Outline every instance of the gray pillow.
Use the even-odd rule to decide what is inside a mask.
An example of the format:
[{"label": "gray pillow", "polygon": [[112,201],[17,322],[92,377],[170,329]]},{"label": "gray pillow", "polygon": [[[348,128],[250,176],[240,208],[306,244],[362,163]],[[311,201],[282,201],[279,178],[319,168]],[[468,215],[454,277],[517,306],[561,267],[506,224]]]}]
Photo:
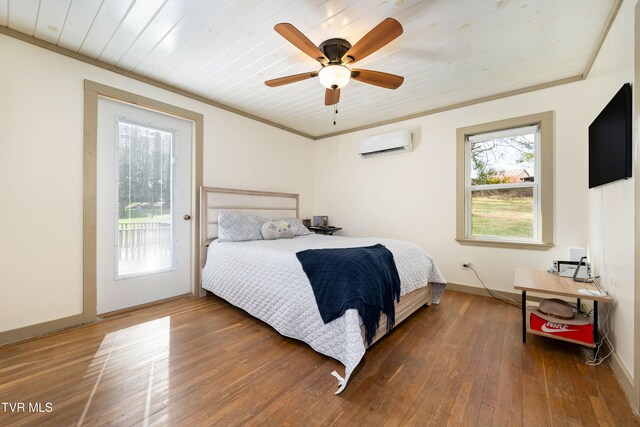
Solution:
[{"label": "gray pillow", "polygon": [[261,228],[262,237],[266,240],[271,240],[283,238],[292,238],[296,236],[297,226],[291,222],[286,220],[273,220],[264,223]]},{"label": "gray pillow", "polygon": [[225,211],[220,211],[218,217],[218,240],[221,242],[248,241],[253,240],[262,240],[261,226],[269,220],[269,218],[257,215],[248,215]]},{"label": "gray pillow", "polygon": [[296,218],[280,218],[278,219],[274,219],[271,221],[282,221],[282,220],[286,221],[291,222],[293,228],[297,228],[296,236],[301,236],[306,235],[313,234],[308,228],[303,225],[300,219]]}]

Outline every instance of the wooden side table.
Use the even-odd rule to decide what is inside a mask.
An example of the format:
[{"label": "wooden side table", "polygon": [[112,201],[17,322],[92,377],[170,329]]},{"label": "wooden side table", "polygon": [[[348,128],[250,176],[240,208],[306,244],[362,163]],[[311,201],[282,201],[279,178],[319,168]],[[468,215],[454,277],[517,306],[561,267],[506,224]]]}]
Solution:
[{"label": "wooden side table", "polygon": [[[594,348],[594,352],[597,351],[598,333],[598,302],[613,303],[612,298],[607,295],[592,295],[579,293],[578,289],[586,289],[597,291],[596,286],[592,283],[577,282],[568,277],[562,277],[554,273],[549,273],[545,271],[525,268],[516,268],[515,272],[514,289],[522,291],[522,337],[523,343],[526,343],[526,334],[528,333],[570,342]],[[575,298],[577,301],[578,310],[580,310],[580,299],[593,301],[593,343],[586,343],[555,335],[549,334],[531,329],[528,323],[526,306],[527,300],[527,291],[564,297]]]},{"label": "wooden side table", "polygon": [[308,229],[315,232],[316,234],[321,233],[325,235],[333,235],[334,232],[342,229],[341,227],[337,227],[329,226],[325,227],[310,226]]}]

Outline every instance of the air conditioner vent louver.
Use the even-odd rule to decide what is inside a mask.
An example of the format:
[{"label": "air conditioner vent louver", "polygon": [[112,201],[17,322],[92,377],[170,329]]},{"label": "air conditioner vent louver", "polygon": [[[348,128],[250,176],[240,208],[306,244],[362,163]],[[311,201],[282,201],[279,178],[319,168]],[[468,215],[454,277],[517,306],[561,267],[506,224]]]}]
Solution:
[{"label": "air conditioner vent louver", "polygon": [[410,131],[406,130],[402,130],[394,132],[373,136],[360,141],[359,146],[359,154],[363,157],[369,157],[397,152],[407,152],[412,151],[412,135]]},{"label": "air conditioner vent louver", "polygon": [[398,147],[394,148],[387,149],[371,152],[365,153],[361,153],[362,156],[365,157],[371,156],[379,154],[394,152],[401,151],[408,151],[403,147]]}]

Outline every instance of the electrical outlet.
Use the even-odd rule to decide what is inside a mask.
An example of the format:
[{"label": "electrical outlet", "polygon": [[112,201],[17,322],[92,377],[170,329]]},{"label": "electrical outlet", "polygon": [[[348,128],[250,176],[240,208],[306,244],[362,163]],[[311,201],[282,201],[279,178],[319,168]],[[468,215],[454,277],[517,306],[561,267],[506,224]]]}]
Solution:
[{"label": "electrical outlet", "polygon": [[460,268],[463,270],[467,270],[471,264],[471,261],[465,258],[464,258],[460,260]]}]

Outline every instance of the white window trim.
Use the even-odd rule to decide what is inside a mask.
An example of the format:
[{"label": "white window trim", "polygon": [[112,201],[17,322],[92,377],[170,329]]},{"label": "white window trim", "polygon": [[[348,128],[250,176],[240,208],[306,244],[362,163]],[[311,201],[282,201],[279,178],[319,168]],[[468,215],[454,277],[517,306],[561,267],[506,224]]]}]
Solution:
[{"label": "white window trim", "polygon": [[[467,136],[465,143],[465,238],[475,240],[489,240],[499,242],[542,243],[540,234],[541,228],[540,219],[541,215],[539,191],[540,186],[538,181],[541,173],[540,161],[538,161],[540,153],[540,129],[538,125],[507,129],[501,131],[481,134],[485,138],[473,138],[473,136]],[[472,195],[473,191],[510,189],[516,188],[532,188],[534,212],[533,237],[531,238],[522,237],[514,238],[495,236],[472,236]],[[496,184],[472,185],[471,172],[471,143],[476,142],[487,141],[502,137],[509,137],[527,135],[534,132],[534,182],[528,183]]]},{"label": "white window trim", "polygon": [[521,136],[527,135],[535,132],[539,132],[539,127],[536,123],[536,125],[531,125],[511,128],[497,131],[480,133],[471,135],[467,135],[467,139],[471,142],[483,142],[492,140],[498,138],[508,137]]}]

